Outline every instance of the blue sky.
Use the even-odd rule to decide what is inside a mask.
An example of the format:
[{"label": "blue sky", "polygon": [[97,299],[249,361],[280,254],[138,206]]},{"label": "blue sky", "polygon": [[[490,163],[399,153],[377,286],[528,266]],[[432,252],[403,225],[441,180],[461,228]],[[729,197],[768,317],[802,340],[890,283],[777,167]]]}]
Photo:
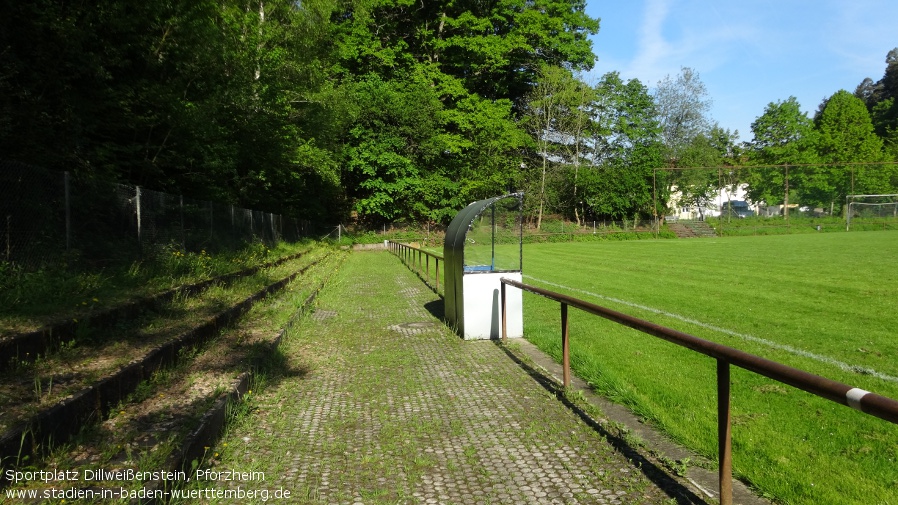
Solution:
[{"label": "blue sky", "polygon": [[618,71],[624,79],[637,78],[652,90],[666,75],[676,76],[683,66],[693,68],[705,84],[713,101],[711,115],[722,127],[739,131],[742,140],[752,140],[750,125],[762,113],[767,104],[795,96],[804,110],[812,116],[823,99],[842,89],[852,92],[866,76],[878,81],[884,74],[886,53],[898,46],[898,1],[894,0],[675,0],[587,0],[587,14],[601,18],[601,30],[593,38],[593,50],[599,59],[587,78],[597,78],[609,71]]}]

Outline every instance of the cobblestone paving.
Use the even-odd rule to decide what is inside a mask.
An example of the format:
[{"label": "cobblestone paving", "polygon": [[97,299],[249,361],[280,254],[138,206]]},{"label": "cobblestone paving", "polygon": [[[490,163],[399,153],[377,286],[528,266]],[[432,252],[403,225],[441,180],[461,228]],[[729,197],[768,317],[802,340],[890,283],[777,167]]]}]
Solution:
[{"label": "cobblestone paving", "polygon": [[387,253],[353,253],[335,280],[321,295],[317,311],[298,326],[298,332],[283,347],[291,370],[253,399],[254,412],[232,430],[215,451],[220,455],[212,460],[214,470],[264,471],[265,481],[252,484],[272,489],[283,488],[291,491],[290,503],[455,503],[612,504],[675,503],[574,414],[539,385],[494,342],[463,342],[428,311],[442,302],[416,278]]}]

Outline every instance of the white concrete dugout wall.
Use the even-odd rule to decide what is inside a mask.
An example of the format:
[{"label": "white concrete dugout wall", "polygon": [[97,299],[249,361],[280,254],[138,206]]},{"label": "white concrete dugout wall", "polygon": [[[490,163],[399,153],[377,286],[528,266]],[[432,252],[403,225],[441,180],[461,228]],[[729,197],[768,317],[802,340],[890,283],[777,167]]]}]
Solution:
[{"label": "white concrete dugout wall", "polygon": [[[501,339],[500,289],[502,277],[522,282],[523,193],[514,193],[474,202],[458,213],[448,227],[444,244],[444,291],[445,313],[448,322],[463,339]],[[506,322],[508,338],[523,337],[522,294],[521,290],[507,290]]]}]

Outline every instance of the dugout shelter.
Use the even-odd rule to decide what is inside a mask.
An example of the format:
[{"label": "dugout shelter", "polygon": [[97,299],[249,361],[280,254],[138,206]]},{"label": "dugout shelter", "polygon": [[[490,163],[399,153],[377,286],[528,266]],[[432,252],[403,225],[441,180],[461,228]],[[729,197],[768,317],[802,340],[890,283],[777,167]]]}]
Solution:
[{"label": "dugout shelter", "polygon": [[[474,202],[458,213],[447,228],[444,244],[444,298],[446,319],[461,337],[468,340],[501,338],[500,278],[505,277],[522,283],[523,193],[513,193]],[[523,337],[522,291],[517,289],[506,289],[506,327],[509,338]]]}]

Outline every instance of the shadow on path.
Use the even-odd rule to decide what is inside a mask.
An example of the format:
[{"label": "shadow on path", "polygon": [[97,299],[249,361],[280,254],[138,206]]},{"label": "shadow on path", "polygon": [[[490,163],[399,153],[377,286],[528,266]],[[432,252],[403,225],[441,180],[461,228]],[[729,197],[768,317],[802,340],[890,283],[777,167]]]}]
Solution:
[{"label": "shadow on path", "polygon": [[588,425],[607,440],[615,449],[631,461],[646,477],[670,496],[675,499],[678,504],[707,504],[708,502],[670,474],[667,470],[641,452],[638,447],[630,443],[625,437],[625,433],[618,429],[611,429],[602,422],[595,419],[579,405],[573,402],[565,395],[563,386],[559,384],[551,377],[522,360],[520,356],[497,340],[496,345],[510,358],[516,363],[534,380],[576,414]]}]

